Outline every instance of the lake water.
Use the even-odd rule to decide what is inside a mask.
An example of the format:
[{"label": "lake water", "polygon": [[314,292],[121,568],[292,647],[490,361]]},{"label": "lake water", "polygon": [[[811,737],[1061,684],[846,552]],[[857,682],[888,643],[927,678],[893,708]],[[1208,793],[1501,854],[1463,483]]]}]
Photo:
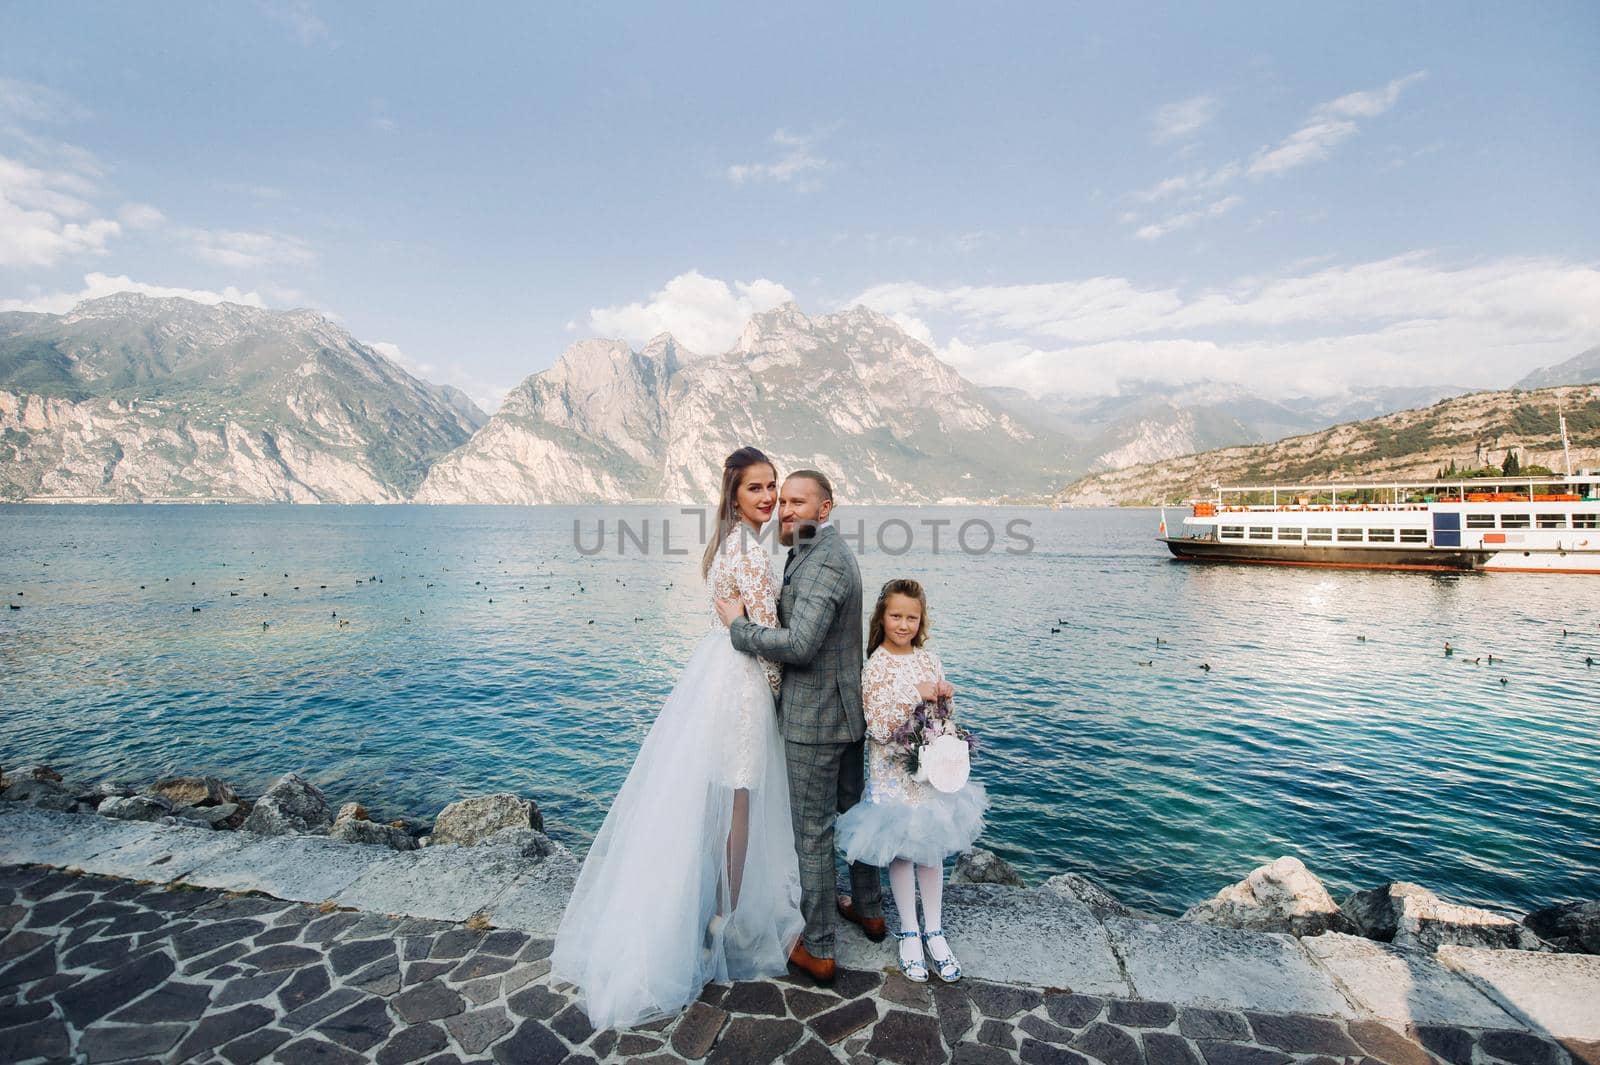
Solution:
[{"label": "lake water", "polygon": [[[841,507],[835,517],[848,533],[862,523],[867,603],[888,577],[916,576],[929,587],[932,641],[984,746],[974,766],[995,801],[984,844],[1033,879],[1080,870],[1143,908],[1178,911],[1280,854],[1297,854],[1336,891],[1414,879],[1456,900],[1523,909],[1600,893],[1600,666],[1600,580],[1570,576],[1417,574],[1174,564],[1157,541],[1153,511]],[[663,555],[659,537],[669,523],[675,551],[698,536],[698,524],[675,508],[0,506],[0,593],[25,609],[0,613],[0,762],[47,761],[70,775],[141,780],[166,771],[215,773],[251,794],[297,769],[340,802],[359,799],[376,818],[429,817],[455,798],[506,789],[537,798],[555,836],[581,849],[598,826],[654,713],[710,619],[695,555]],[[999,535],[994,551],[968,554],[952,543],[956,524],[987,520]],[[651,531],[650,552],[617,541],[618,518]],[[934,552],[928,520],[951,520]],[[604,519],[605,551],[592,551]]]}]

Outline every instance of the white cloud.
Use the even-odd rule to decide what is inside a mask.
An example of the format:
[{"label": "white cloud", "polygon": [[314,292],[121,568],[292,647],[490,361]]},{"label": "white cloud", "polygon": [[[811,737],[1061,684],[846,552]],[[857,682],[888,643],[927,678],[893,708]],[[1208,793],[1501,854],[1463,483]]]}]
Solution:
[{"label": "white cloud", "polygon": [[296,237],[265,231],[210,229],[188,227],[178,233],[186,243],[191,254],[207,262],[234,269],[241,269],[268,266],[298,266],[307,264],[317,257],[310,244]]},{"label": "white cloud", "polygon": [[[1172,198],[1193,200],[1214,194],[1243,176],[1261,179],[1330,157],[1336,147],[1360,132],[1360,121],[1380,116],[1393,107],[1406,87],[1426,77],[1425,72],[1419,71],[1395,79],[1380,88],[1350,93],[1317,106],[1299,127],[1276,144],[1258,149],[1248,161],[1234,160],[1213,168],[1201,168],[1165,179],[1148,188],[1134,191],[1130,196],[1138,202],[1153,203]],[[1214,201],[1209,207],[1187,210],[1161,222],[1140,226],[1134,234],[1138,239],[1152,240],[1174,230],[1224,213],[1242,201],[1232,196]],[[1198,97],[1169,107],[1178,109],[1170,116],[1174,129],[1182,127],[1185,106],[1207,97]],[[1204,112],[1197,108],[1190,108],[1187,116],[1193,119]]]},{"label": "white cloud", "polygon": [[219,292],[157,285],[134,281],[126,275],[112,276],[100,273],[85,274],[83,290],[70,293],[40,294],[25,298],[0,299],[0,311],[27,311],[57,314],[64,313],[83,300],[99,298],[121,292],[133,292],[155,297],[179,297],[206,304],[226,302],[258,307],[266,306],[259,294],[229,287]]},{"label": "white cloud", "polygon": [[428,383],[450,385],[465,394],[483,411],[492,414],[503,404],[505,395],[515,386],[498,383],[484,378],[457,361],[443,366],[414,359],[404,353],[400,346],[392,342],[380,341],[367,345],[395,363],[408,373]]},{"label": "white cloud", "polygon": [[1302,126],[1274,147],[1260,149],[1252,159],[1248,171],[1251,176],[1276,173],[1327,157],[1338,144],[1354,135],[1360,128],[1355,120],[1377,117],[1392,108],[1405,88],[1425,77],[1425,72],[1419,71],[1393,80],[1381,88],[1351,93],[1318,106]]},{"label": "white cloud", "polygon": [[104,203],[113,195],[102,182],[107,170],[91,152],[77,146],[37,136],[10,121],[36,122],[79,118],[86,114],[64,95],[30,83],[0,77],[0,131],[21,155],[0,155],[0,267],[51,268],[73,258],[106,255],[111,242],[126,231],[165,228],[167,236],[182,243],[200,260],[234,269],[274,266],[302,266],[316,258],[313,248],[299,237],[264,231],[169,226],[166,214],[154,205],[128,201],[114,211]]},{"label": "white cloud", "polygon": [[1155,223],[1145,224],[1134,233],[1136,237],[1143,240],[1155,240],[1168,233],[1191,226],[1199,221],[1217,217],[1228,212],[1242,202],[1242,198],[1238,196],[1229,196],[1216,201],[1202,208],[1174,215]]},{"label": "white cloud", "polygon": [[17,79],[0,77],[0,122],[7,119],[29,123],[74,121],[88,118],[89,112],[65,94],[48,87]]},{"label": "white cloud", "polygon": [[139,203],[127,203],[120,208],[118,216],[122,224],[133,230],[154,229],[164,224],[167,219],[163,212],[151,205]]},{"label": "white cloud", "polygon": [[783,285],[765,279],[729,284],[692,270],[671,279],[647,301],[590,310],[589,325],[599,336],[620,337],[638,345],[663,332],[669,333],[693,354],[716,354],[730,349],[751,316],[795,299],[792,293]]},{"label": "white cloud", "polygon": [[1106,277],[1032,285],[932,287],[913,283],[880,284],[855,299],[900,320],[915,320],[924,334],[951,337],[938,351],[960,371],[979,384],[1011,384],[1038,393],[1115,394],[1123,381],[1150,380],[1173,384],[1210,380],[1238,383],[1272,395],[1332,394],[1375,384],[1505,387],[1533,368],[1562,360],[1600,340],[1600,266],[1552,259],[1510,258],[1463,265],[1441,265],[1427,252],[1413,252],[1388,259],[1267,278],[1246,278],[1200,291],[1140,287],[1127,279]]},{"label": "white cloud", "polygon": [[492,415],[503,405],[506,396],[517,384],[483,383],[463,389],[481,410]]},{"label": "white cloud", "polygon": [[391,342],[381,342],[371,342],[368,346],[379,352],[404,369],[415,376],[423,377],[435,373],[436,367],[432,364],[414,360],[405,355],[399,346]]},{"label": "white cloud", "polygon": [[264,0],[260,6],[268,15],[288,26],[303,45],[309,46],[329,38],[330,32],[328,26],[316,13],[309,0]]},{"label": "white cloud", "polygon": [[1190,138],[1214,119],[1218,110],[1218,100],[1212,95],[1198,95],[1185,100],[1170,103],[1160,108],[1152,118],[1152,141],[1158,144]]},{"label": "white cloud", "polygon": [[1155,202],[1174,196],[1190,196],[1199,195],[1218,189],[1232,181],[1243,173],[1243,165],[1237,162],[1230,162],[1214,169],[1201,168],[1187,174],[1179,175],[1166,179],[1151,188],[1134,192],[1133,198],[1142,202]]},{"label": "white cloud", "polygon": [[94,194],[94,183],[82,175],[70,171],[41,169],[6,156],[0,156],[0,266],[49,267],[72,255],[105,253],[107,241],[119,234],[121,227],[115,220],[91,217],[96,209],[83,197]]},{"label": "white cloud", "polygon": [[1354,92],[1333,100],[1318,109],[1321,113],[1356,118],[1367,118],[1376,117],[1391,109],[1398,100],[1401,93],[1408,86],[1425,78],[1427,71],[1418,71],[1393,80],[1380,89]]},{"label": "white cloud", "polygon": [[[771,137],[772,143],[785,150],[780,158],[773,162],[738,164],[729,166],[726,171],[728,179],[736,186],[759,181],[770,181],[778,183],[791,183],[824,170],[831,165],[828,160],[813,152],[812,148],[818,138],[798,135],[780,128]],[[803,191],[815,186],[815,179],[799,181],[799,186]]]}]

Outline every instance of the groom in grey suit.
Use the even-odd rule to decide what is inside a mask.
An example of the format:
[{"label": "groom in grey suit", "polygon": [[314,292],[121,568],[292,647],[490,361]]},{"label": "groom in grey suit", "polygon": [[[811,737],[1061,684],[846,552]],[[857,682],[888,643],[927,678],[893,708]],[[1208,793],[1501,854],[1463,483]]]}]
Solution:
[{"label": "groom in grey suit", "polygon": [[729,626],[732,645],[740,651],[784,664],[778,707],[780,731],[785,741],[794,833],[801,875],[804,933],[790,960],[822,984],[834,978],[834,910],[861,926],[874,941],[884,938],[879,869],[858,862],[851,865],[852,899],[847,905],[837,897],[834,818],[861,800],[864,786],[864,722],[861,689],[863,651],[861,579],[855,559],[828,518],[833,505],[831,484],[821,472],[802,470],[789,474],[779,495],[780,543],[790,546],[777,611],[781,628],[768,628],[747,620],[739,600],[719,600],[717,609]]}]

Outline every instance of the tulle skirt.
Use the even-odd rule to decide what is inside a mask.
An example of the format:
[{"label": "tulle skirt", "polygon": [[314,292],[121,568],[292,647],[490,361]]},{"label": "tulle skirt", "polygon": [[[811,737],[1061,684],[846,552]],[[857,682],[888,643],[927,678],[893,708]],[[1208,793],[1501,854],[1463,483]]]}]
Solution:
[{"label": "tulle skirt", "polygon": [[835,825],[836,847],[850,860],[882,867],[902,858],[923,866],[940,866],[945,858],[971,847],[984,828],[983,816],[989,802],[985,789],[977,781],[970,781],[956,793],[944,793],[928,787],[923,802],[913,805],[897,798],[863,801],[839,816]]},{"label": "tulle skirt", "polygon": [[[771,692],[759,662],[733,648],[726,629],[713,629],[701,640],[661,710],[588,853],[563,916],[552,957],[552,976],[577,986],[581,1003],[596,1029],[627,1027],[682,1011],[710,981],[748,980],[783,974],[790,949],[802,931],[799,872],[792,830],[786,765]],[[737,905],[729,908],[728,844],[737,788],[748,789],[748,845]],[[728,919],[717,934],[707,936],[708,922],[719,912]]]}]

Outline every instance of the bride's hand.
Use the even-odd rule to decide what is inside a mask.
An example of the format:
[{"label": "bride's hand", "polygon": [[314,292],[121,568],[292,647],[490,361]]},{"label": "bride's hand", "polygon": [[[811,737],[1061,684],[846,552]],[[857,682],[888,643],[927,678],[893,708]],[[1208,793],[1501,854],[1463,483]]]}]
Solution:
[{"label": "bride's hand", "polygon": [[915,685],[916,690],[920,698],[927,701],[935,701],[938,697],[938,686],[933,682],[921,682]]},{"label": "bride's hand", "polygon": [[937,682],[937,697],[953,697],[954,693],[954,688],[947,681],[941,680]]},{"label": "bride's hand", "polygon": [[732,621],[745,615],[745,610],[742,600],[738,598],[715,600],[715,606],[718,614],[725,626],[731,626]]}]

